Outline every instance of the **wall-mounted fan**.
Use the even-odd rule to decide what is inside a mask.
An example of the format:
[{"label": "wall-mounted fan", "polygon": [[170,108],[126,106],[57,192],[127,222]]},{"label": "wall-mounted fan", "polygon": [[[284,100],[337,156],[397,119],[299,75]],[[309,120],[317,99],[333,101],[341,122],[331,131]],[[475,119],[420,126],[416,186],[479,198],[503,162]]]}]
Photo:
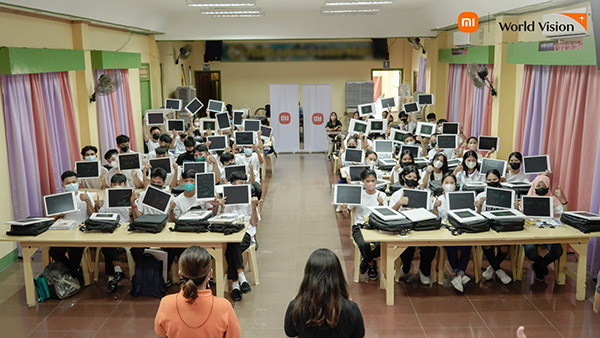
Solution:
[{"label": "wall-mounted fan", "polygon": [[175,59],[175,64],[178,64],[180,59],[183,60],[188,58],[191,54],[192,50],[192,46],[188,44],[184,46],[179,49],[179,54],[176,60]]},{"label": "wall-mounted fan", "polygon": [[116,90],[122,83],[121,77],[115,73],[110,74],[106,73],[101,75],[98,79],[95,86],[95,91],[90,97],[90,102],[96,102],[96,95],[104,96],[110,94]]},{"label": "wall-mounted fan", "polygon": [[467,70],[473,84],[477,88],[482,88],[487,85],[490,90],[491,96],[496,96],[497,94],[496,90],[493,87],[487,76],[488,76],[488,69],[484,66],[479,66],[475,63],[472,62],[467,65]]},{"label": "wall-mounted fan", "polygon": [[418,38],[407,38],[410,45],[416,50],[421,50],[423,54],[426,54],[426,51],[423,45],[421,42],[420,38],[416,37]]}]

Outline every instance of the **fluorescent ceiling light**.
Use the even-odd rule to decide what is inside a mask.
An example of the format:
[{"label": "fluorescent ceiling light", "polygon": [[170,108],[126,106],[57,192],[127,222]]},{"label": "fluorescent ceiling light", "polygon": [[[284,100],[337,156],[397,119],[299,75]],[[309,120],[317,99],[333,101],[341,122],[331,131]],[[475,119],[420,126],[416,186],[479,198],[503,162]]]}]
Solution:
[{"label": "fluorescent ceiling light", "polygon": [[260,8],[256,8],[258,9],[254,9],[242,10],[244,9],[238,10],[220,10],[206,11],[202,11],[201,14],[206,15],[221,15],[248,14],[261,14],[261,12]]},{"label": "fluorescent ceiling light", "polygon": [[362,1],[358,0],[360,1],[348,1],[326,2],[325,5],[328,6],[344,6],[363,5],[383,5],[392,4],[392,1],[388,0],[382,0],[366,1]]},{"label": "fluorescent ceiling light", "polygon": [[188,6],[199,7],[208,7],[206,8],[213,7],[250,7],[255,6],[255,2],[248,1],[242,2],[230,2],[232,1],[224,2],[218,2],[213,0],[205,3],[195,3],[197,2],[188,3]]},{"label": "fluorescent ceiling light", "polygon": [[258,14],[225,14],[211,15],[211,17],[216,18],[250,18],[263,17],[264,15],[264,13],[260,13]]},{"label": "fluorescent ceiling light", "polygon": [[322,13],[327,14],[339,14],[350,13],[348,14],[357,13],[376,13],[380,11],[380,9],[336,9],[334,10],[322,10]]}]

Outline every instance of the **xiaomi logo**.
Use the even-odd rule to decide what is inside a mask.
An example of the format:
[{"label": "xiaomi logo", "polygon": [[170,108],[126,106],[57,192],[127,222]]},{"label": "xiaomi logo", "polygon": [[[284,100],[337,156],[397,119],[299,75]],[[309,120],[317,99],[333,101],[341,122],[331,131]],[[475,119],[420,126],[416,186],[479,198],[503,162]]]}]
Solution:
[{"label": "xiaomi logo", "polygon": [[477,14],[473,12],[461,12],[458,17],[458,27],[461,32],[466,33],[472,33],[476,32],[479,26],[479,19]]},{"label": "xiaomi logo", "polygon": [[279,120],[280,124],[285,125],[285,124],[289,124],[291,121],[291,117],[290,113],[286,112],[281,112],[279,116]]},{"label": "xiaomi logo", "polygon": [[323,124],[324,120],[323,114],[319,113],[314,113],[312,116],[312,120],[314,125],[319,125]]}]

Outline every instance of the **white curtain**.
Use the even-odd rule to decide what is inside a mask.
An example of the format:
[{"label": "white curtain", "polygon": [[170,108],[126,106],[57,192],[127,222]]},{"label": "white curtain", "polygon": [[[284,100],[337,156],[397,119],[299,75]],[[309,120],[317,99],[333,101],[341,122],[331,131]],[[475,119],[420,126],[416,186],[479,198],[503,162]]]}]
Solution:
[{"label": "white curtain", "polygon": [[275,146],[278,152],[292,152],[300,150],[299,131],[299,84],[270,84],[271,125],[273,128],[273,133],[275,140]]},{"label": "white curtain", "polygon": [[317,84],[315,85],[303,85],[304,130],[304,150],[311,151],[327,151],[328,147],[326,136],[325,126],[329,119],[329,116],[332,111],[332,84]]}]

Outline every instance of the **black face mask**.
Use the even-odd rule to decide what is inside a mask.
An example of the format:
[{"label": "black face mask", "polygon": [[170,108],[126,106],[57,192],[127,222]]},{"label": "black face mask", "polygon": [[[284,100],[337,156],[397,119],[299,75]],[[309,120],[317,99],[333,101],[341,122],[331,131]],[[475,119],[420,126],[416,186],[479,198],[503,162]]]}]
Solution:
[{"label": "black face mask", "polygon": [[401,162],[402,167],[403,167],[412,166],[410,165],[414,166],[416,164],[413,162]]},{"label": "black face mask", "polygon": [[355,146],[348,146],[349,149],[354,149],[357,147]]},{"label": "black face mask", "polygon": [[160,134],[154,133],[153,135],[152,133],[152,137],[154,140],[158,140],[160,138]]},{"label": "black face mask", "polygon": [[401,119],[402,123],[406,124],[407,123],[407,119]]},{"label": "black face mask", "polygon": [[405,183],[407,187],[411,188],[415,188],[418,184],[418,181],[413,179],[405,179]]},{"label": "black face mask", "polygon": [[162,185],[152,184],[151,185],[151,186],[158,189],[162,189]]},{"label": "black face mask", "polygon": [[515,170],[519,169],[521,164],[518,162],[511,162],[509,163],[511,168],[514,170]]},{"label": "black face mask", "polygon": [[549,189],[546,187],[542,188],[536,188],[535,191],[537,195],[541,196],[545,196],[547,193],[548,195]]},{"label": "black face mask", "polygon": [[436,145],[436,142],[435,141],[431,141],[430,144],[430,145],[433,149]]},{"label": "black face mask", "polygon": [[180,134],[180,138],[185,139],[188,135],[184,133],[185,134]]},{"label": "black face mask", "polygon": [[124,152],[128,152],[129,150],[129,146],[123,146],[119,148],[122,150],[120,151]]},{"label": "black face mask", "polygon": [[493,187],[496,188],[500,187],[500,182],[498,181],[494,182],[487,182],[487,184],[489,187]]}]

